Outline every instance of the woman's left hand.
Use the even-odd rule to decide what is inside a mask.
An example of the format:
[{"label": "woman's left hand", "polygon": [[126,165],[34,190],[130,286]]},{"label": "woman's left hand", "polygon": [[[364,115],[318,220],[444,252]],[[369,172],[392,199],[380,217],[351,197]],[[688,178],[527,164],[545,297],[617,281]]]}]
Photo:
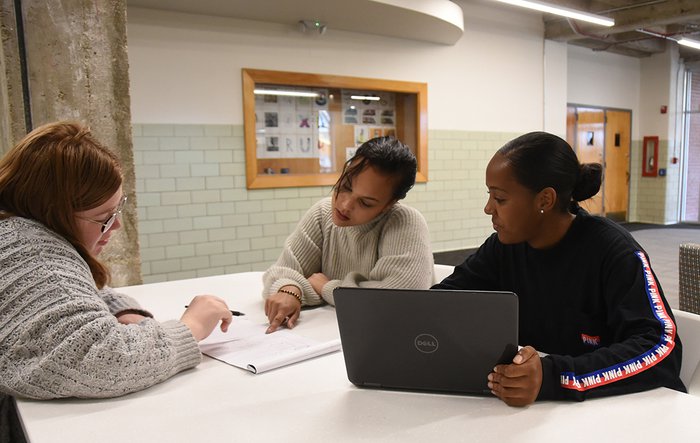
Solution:
[{"label": "woman's left hand", "polygon": [[330,280],[322,273],[314,273],[307,279],[317,294],[321,295],[324,285]]},{"label": "woman's left hand", "polygon": [[525,406],[534,402],[539,394],[542,382],[542,365],[539,355],[535,349],[531,346],[527,346],[522,348],[514,358],[512,364],[498,365],[494,368],[494,372],[490,373],[488,377],[488,385],[492,393],[511,406]]}]

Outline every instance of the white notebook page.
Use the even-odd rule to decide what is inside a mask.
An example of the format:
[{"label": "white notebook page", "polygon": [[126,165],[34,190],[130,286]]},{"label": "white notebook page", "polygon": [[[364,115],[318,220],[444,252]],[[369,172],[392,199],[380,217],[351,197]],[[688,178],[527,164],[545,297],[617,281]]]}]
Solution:
[{"label": "white notebook page", "polygon": [[336,339],[326,342],[320,342],[294,333],[288,330],[282,329],[270,334],[265,334],[268,324],[257,324],[245,319],[237,319],[226,334],[217,327],[211,335],[199,343],[201,351],[208,356],[234,366],[256,373],[260,373],[321,355],[340,350],[340,340]]}]

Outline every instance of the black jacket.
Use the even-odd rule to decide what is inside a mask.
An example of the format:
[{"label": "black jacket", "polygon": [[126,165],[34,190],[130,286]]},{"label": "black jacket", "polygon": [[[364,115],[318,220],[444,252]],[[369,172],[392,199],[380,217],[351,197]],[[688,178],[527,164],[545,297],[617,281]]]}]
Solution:
[{"label": "black jacket", "polygon": [[641,391],[663,386],[685,392],[685,388],[679,377],[682,349],[671,310],[642,248],[623,228],[611,221],[579,211],[568,232],[556,246],[545,250],[534,249],[525,243],[510,245],[502,244],[495,233],[447,278],[432,288],[503,290],[516,292],[519,300],[519,341],[549,355],[542,359],[543,381],[538,399],[581,399]]}]

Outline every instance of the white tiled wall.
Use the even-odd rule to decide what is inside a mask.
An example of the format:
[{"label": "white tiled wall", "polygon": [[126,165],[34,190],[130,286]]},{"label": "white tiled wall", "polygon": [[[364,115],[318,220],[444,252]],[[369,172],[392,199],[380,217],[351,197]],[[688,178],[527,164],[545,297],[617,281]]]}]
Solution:
[{"label": "white tiled wall", "polygon": [[[265,269],[278,257],[284,241],[307,209],[317,200],[330,194],[331,187],[284,188],[250,191],[246,189],[243,128],[239,125],[169,125],[137,124],[133,127],[139,235],[144,283]],[[434,252],[479,246],[491,231],[490,220],[483,212],[486,196],[484,172],[489,159],[499,147],[519,134],[452,131],[429,131],[429,183],[416,185],[403,202],[420,210],[428,222]]]},{"label": "white tiled wall", "polygon": [[680,172],[678,163],[673,164],[668,161],[670,157],[668,140],[660,140],[658,156],[659,162],[659,168],[666,168],[666,176],[646,177],[641,176],[642,141],[635,141],[632,146],[631,165],[630,171],[631,175],[630,188],[630,221],[661,224],[676,223],[678,219],[678,208]]}]

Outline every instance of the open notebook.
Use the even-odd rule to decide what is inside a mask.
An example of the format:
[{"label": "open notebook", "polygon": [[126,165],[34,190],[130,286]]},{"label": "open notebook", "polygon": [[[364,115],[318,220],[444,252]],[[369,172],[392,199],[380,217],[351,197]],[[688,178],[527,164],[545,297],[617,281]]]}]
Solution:
[{"label": "open notebook", "polygon": [[200,348],[203,354],[236,367],[244,369],[256,374],[336,351],[340,350],[340,339],[332,340],[325,342],[320,342],[283,329],[270,334],[264,334],[269,324],[265,323],[257,324],[245,319],[237,319],[228,332],[224,333],[217,327],[210,336],[200,342]]}]

